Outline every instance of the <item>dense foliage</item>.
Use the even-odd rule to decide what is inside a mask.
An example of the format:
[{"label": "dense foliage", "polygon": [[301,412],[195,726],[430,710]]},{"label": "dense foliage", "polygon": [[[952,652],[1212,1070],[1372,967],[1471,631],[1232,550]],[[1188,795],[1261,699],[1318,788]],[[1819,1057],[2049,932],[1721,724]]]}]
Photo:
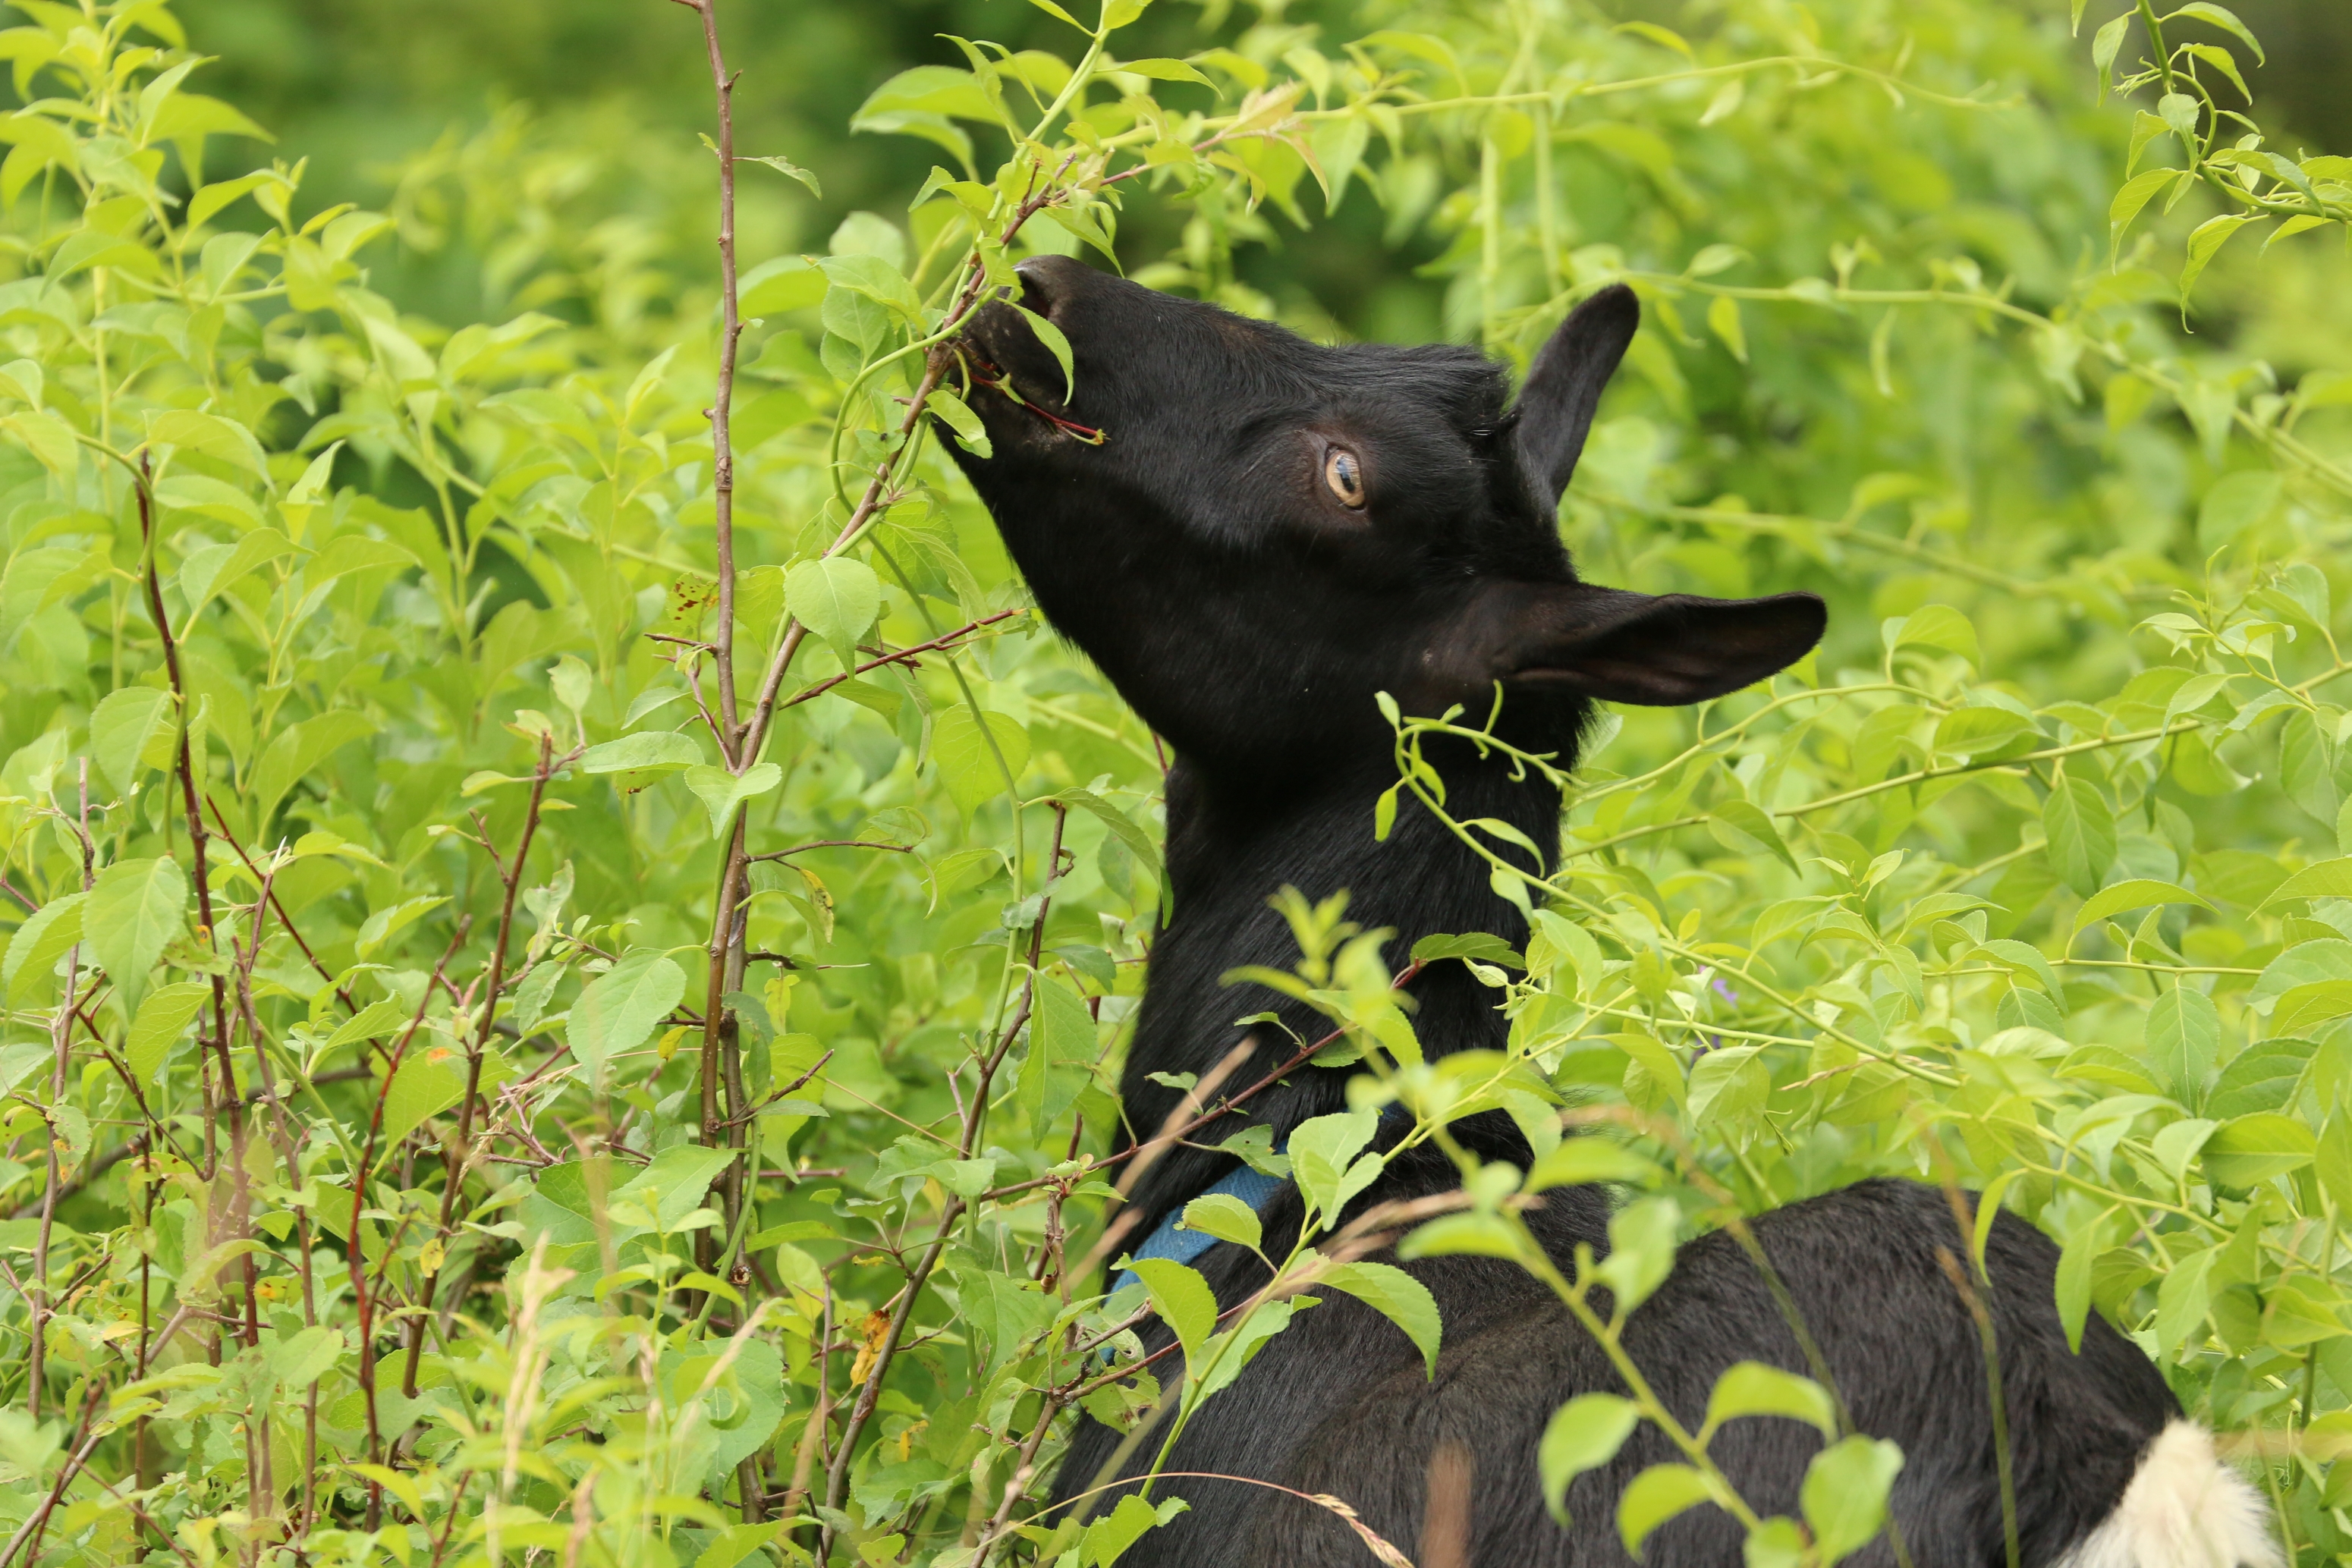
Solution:
[{"label": "dense foliage", "polygon": [[[1542,0],[1368,6],[1359,36],[1212,7],[1189,57],[1121,56],[1143,0],[1109,0],[1062,53],[973,46],[878,85],[856,128],[923,140],[940,166],[901,212],[853,214],[814,256],[733,254],[733,183],[823,181],[822,158],[711,131],[724,183],[692,147],[511,114],[408,162],[381,212],[304,204],[299,156],[216,179],[261,129],[211,96],[167,0],[13,0],[26,23],[0,35],[24,110],[0,121],[0,827],[8,914],[0,1165],[0,1563],[1108,1563],[1153,1519],[1139,1501],[1077,1532],[1034,1511],[1071,1411],[1117,1419],[1213,1394],[1307,1290],[1354,1289],[1425,1341],[1442,1329],[1392,1271],[1304,1251],[1284,1290],[1220,1324],[1175,1264],[1147,1281],[1193,1371],[1165,1393],[1131,1362],[1137,1293],[1106,1299],[1118,1046],[1160,907],[1156,741],[1037,620],[926,418],[976,440],[950,331],[1032,247],[1118,255],[1144,281],[1328,329],[1235,265],[1337,214],[1432,250],[1448,329],[1520,360],[1582,293],[1628,278],[1648,320],[1562,517],[1588,574],[1654,591],[1822,591],[1832,640],[1790,675],[1699,712],[1613,716],[1589,750],[1546,882],[1495,864],[1534,923],[1523,954],[1471,940],[1420,957],[1477,964],[1516,1020],[1510,1052],[1423,1062],[1391,982],[1411,958],[1302,904],[1297,989],[1327,1009],[1366,1107],[1402,1097],[1425,1139],[1468,1108],[1507,1106],[1542,1157],[1465,1174],[1464,1204],[1404,1243],[1529,1257],[1515,1206],[1564,1179],[1631,1188],[1601,1282],[1637,1301],[1679,1236],[1878,1172],[1978,1190],[2061,1239],[2060,1312],[2110,1313],[2265,1479],[2301,1563],[2352,1550],[2352,1261],[2336,1253],[2352,1171],[2352,736],[2335,595],[2352,499],[2342,255],[2352,163],[2263,141],[2237,76],[2259,47],[2221,7],[1969,0],[1692,0],[1677,33]],[[1670,1426],[1686,1458],[1628,1496],[1627,1537],[1687,1505],[1739,1513],[1758,1563],[1830,1562],[1872,1539],[1895,1455],[1800,1378],[1727,1378],[1718,1414],[1808,1413],[1833,1435],[1802,1521],[1758,1521],[1626,1367],[1636,1397],[1572,1406],[1541,1457],[1553,1491],[1643,1418]],[[425,319],[371,286],[371,265],[462,246],[480,261],[480,319]],[[1359,1178],[1369,1115],[1301,1133],[1294,1174],[1328,1214]],[[634,178],[730,218],[715,256],[593,198]],[[1444,809],[1419,742],[1465,716],[1399,721],[1400,788]],[[688,0],[675,47],[723,79],[724,12]]]}]

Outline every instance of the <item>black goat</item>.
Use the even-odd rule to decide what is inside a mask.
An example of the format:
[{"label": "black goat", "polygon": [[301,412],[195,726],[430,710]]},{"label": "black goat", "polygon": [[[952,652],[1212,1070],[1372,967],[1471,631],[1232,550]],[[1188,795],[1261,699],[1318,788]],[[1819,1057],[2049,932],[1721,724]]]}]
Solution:
[{"label": "black goat", "polygon": [[[1373,701],[1384,690],[1412,713],[1486,709],[1503,684],[1502,737],[1570,759],[1594,699],[1662,706],[1705,700],[1763,680],[1814,646],[1825,609],[1806,593],[1741,601],[1644,596],[1579,582],[1553,521],[1602,390],[1634,333],[1639,307],[1622,287],[1588,299],[1541,352],[1515,408],[1497,368],[1463,348],[1328,347],[1051,257],[1023,264],[1024,305],[1056,325],[1075,351],[1076,392],[1016,311],[992,305],[973,322],[963,351],[1023,397],[976,396],[994,455],[961,459],[1045,611],[1177,751],[1166,795],[1174,916],[1158,937],[1122,1088],[1129,1126],[1150,1134],[1179,1103],[1153,1074],[1207,1073],[1237,1042],[1236,1015],[1272,1006],[1306,1038],[1323,1026],[1298,1006],[1220,984],[1239,965],[1289,966],[1296,945],[1269,894],[1351,891],[1351,918],[1396,932],[1394,952],[1434,932],[1525,934],[1525,922],[1443,825],[1408,803],[1385,843],[1370,833],[1373,798],[1394,782],[1391,734]],[[1452,1255],[1407,1264],[1440,1303],[1444,1346],[1433,1382],[1402,1333],[1337,1293],[1297,1319],[1185,1429],[1166,1469],[1248,1477],[1345,1499],[1380,1535],[1411,1551],[1439,1511],[1424,1557],[1494,1567],[1622,1563],[1614,1504],[1635,1473],[1676,1454],[1645,1424],[1611,1463],[1572,1484],[1566,1530],[1546,1513],[1534,1454],[1548,1418],[1570,1396],[1622,1386],[1597,1345],[1537,1281],[1510,1261]],[[1859,1429],[1903,1449],[1890,1511],[1916,1568],[2006,1562],[1995,1437],[1979,1331],[1939,1253],[1968,1256],[1945,1193],[1912,1183],[1874,1181],[1759,1217],[1752,1225]],[[2231,1568],[2276,1561],[2256,1496],[2180,1413],[2155,1367],[2096,1317],[2070,1354],[2053,1304],[2054,1247],[2005,1214],[1992,1227],[1987,1256],[2024,1568]],[[1718,1373],[1743,1359],[1808,1371],[1799,1342],[1750,1258],[1720,1233],[1684,1247],[1666,1282],[1633,1315],[1625,1344],[1666,1406],[1696,1427]],[[1264,1486],[1171,1479],[1157,1484],[1192,1507],[1123,1558],[1129,1564],[1361,1564],[1366,1546],[1329,1512]],[[1759,1514],[1793,1514],[1817,1433],[1769,1416],[1727,1427],[1710,1452]],[[1539,844],[1557,841],[1557,791],[1464,748],[1443,758],[1453,813],[1502,819]],[[1438,964],[1414,982],[1417,1031],[1429,1054],[1503,1046],[1507,1023],[1463,965]],[[1563,1272],[1581,1245],[1606,1252],[1610,1200],[1599,1187],[1556,1189],[1528,1220]],[[1144,1234],[1234,1166],[1231,1157],[1188,1147],[1157,1162],[1131,1195]],[[1647,1562],[1734,1564],[1743,1532],[1727,1512],[1696,1507],[1650,1536]],[[1344,1106],[1344,1072],[1307,1071],[1253,1107],[1277,1134]],[[1352,1209],[1457,1187],[1454,1166],[1424,1146],[1401,1154]],[[1265,1267],[1240,1247],[1217,1245],[1197,1261],[1226,1308],[1265,1283]],[[1450,1129],[1461,1146],[1526,1168],[1530,1152],[1512,1123],[1490,1112]],[[1055,1501],[1084,1492],[1119,1437],[1089,1422],[1075,1437]],[[1298,1234],[1302,1201],[1285,1187],[1262,1210],[1274,1256]],[[1894,1564],[1899,1549],[1889,1531],[1851,1561]],[[1156,1437],[1125,1462],[1138,1475],[1159,1448]],[[1070,438],[1071,423],[1107,431],[1107,444]],[[1429,1476],[1457,1478],[1434,1511]]]}]

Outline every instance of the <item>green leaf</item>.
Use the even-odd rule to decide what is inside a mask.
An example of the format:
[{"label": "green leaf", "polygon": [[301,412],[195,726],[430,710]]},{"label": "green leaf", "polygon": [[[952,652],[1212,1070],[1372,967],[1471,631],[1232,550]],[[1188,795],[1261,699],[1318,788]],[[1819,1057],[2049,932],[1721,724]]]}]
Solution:
[{"label": "green leaf", "polygon": [[1170,57],[1121,61],[1105,68],[1157,80],[1190,82],[1204,86],[1214,86],[1213,79],[1189,62]]},{"label": "green leaf", "polygon": [[1421,938],[1412,946],[1411,956],[1418,962],[1432,963],[1449,958],[1465,959],[1523,968],[1525,958],[1500,937],[1491,933],[1475,932],[1460,934],[1433,934]]},{"label": "green leaf", "polygon": [[2280,996],[2272,1016],[2272,1029],[2282,1035],[2299,1036],[2312,1034],[2330,1023],[2352,1014],[2352,980],[2326,980],[2294,986]]},{"label": "green leaf", "polygon": [[[2111,249],[2119,249],[2120,240],[2139,214],[2160,191],[2182,179],[2193,177],[2169,168],[2147,171],[2130,179],[2119,190],[2109,206]],[[2119,18],[2113,26],[2119,29],[2126,18]]]},{"label": "green leaf", "polygon": [[2261,1113],[2239,1117],[2226,1124],[2205,1142],[2200,1157],[2204,1170],[2217,1184],[2242,1189],[2314,1163],[2318,1143],[2310,1128],[2298,1119],[2273,1113]]},{"label": "green leaf", "polygon": [[2210,1275],[2220,1247],[2204,1249],[2184,1259],[2178,1256],[2159,1281],[2155,1332],[2160,1353],[2168,1358],[2190,1342],[2189,1337],[2199,1331],[2206,1318],[2210,1298]]},{"label": "green leaf", "polygon": [[190,552],[176,579],[186,604],[182,635],[194,628],[201,612],[213,598],[257,568],[297,551],[292,540],[274,528],[260,528],[248,532],[233,544],[211,545]]},{"label": "green leaf", "polygon": [[[706,1399],[705,1429],[718,1437],[717,1449],[709,1462],[712,1471],[728,1474],[761,1448],[776,1431],[785,1413],[785,1370],[781,1352],[773,1340],[755,1337],[741,1341],[731,1349],[734,1362],[718,1374],[719,1381]],[[754,1526],[748,1529],[773,1531],[771,1526]],[[690,1387],[698,1387],[704,1379],[698,1376]]]},{"label": "green leaf", "polygon": [[414,1039],[384,1092],[380,1149],[390,1151],[426,1120],[456,1104],[465,1091],[464,1061],[448,1046],[429,1041],[421,1033]]},{"label": "green leaf", "polygon": [[780,154],[761,156],[739,155],[736,160],[738,163],[746,162],[765,165],[803,184],[814,195],[822,201],[823,192],[817,175]]},{"label": "green leaf", "polygon": [[2190,94],[2176,91],[2165,93],[2158,100],[2158,114],[2181,141],[2186,148],[2193,151],[2197,144],[2200,107],[2198,99]]},{"label": "green leaf", "polygon": [[2352,855],[2315,862],[2291,875],[2263,901],[2262,907],[2287,899],[2352,898]]},{"label": "green leaf", "polygon": [[1628,1149],[1596,1134],[1566,1137],[1552,1150],[1538,1157],[1523,1184],[1524,1190],[1533,1193],[1558,1186],[1613,1183],[1652,1185],[1664,1174],[1655,1164]]},{"label": "green leaf", "polygon": [[2087,898],[2095,894],[2117,851],[2117,836],[2114,818],[2102,793],[2089,779],[2063,774],[2055,782],[2043,804],[2042,815],[2048,862],[2060,880]]},{"label": "green leaf", "polygon": [[674,731],[645,731],[588,747],[578,765],[587,774],[667,770],[700,765],[704,754],[692,737]]},{"label": "green leaf", "polygon": [[1516,1235],[1502,1218],[1491,1214],[1464,1213],[1443,1216],[1416,1228],[1399,1244],[1396,1255],[1406,1260],[1439,1256],[1460,1255],[1487,1256],[1516,1260],[1521,1257],[1521,1249]]},{"label": "green leaf", "polygon": [[2148,1059],[2168,1092],[2182,1104],[2195,1109],[2202,1101],[2204,1082],[2218,1057],[2221,1028],[2218,1009],[2210,996],[2178,982],[2160,993],[2146,1016],[2145,1040]]},{"label": "green leaf", "polygon": [[272,171],[259,171],[228,180],[205,184],[190,196],[185,216],[186,225],[192,228],[201,226],[235,201],[264,186],[282,182],[283,177]]},{"label": "green leaf", "polygon": [[1110,802],[1085,789],[1062,789],[1040,800],[1059,802],[1082,809],[1097,818],[1156,880],[1163,877],[1160,850],[1152,836]]},{"label": "green leaf", "polygon": [[266,487],[271,487],[266,454],[258,440],[246,426],[218,415],[184,409],[171,409],[149,416],[148,439],[152,444],[192,451],[243,469]]},{"label": "green leaf", "polygon": [[125,1058],[133,1078],[145,1084],[154,1084],[169,1053],[210,996],[210,982],[188,980],[159,988],[142,1003],[129,1028],[125,1046]]},{"label": "green leaf", "polygon": [[1689,1112],[1696,1122],[1712,1127],[1734,1127],[1748,1122],[1759,1113],[1771,1090],[1769,1069],[1759,1059],[1761,1047],[1750,1045],[1724,1046],[1703,1054],[1693,1067],[1688,1081]]},{"label": "green leaf", "polygon": [[1718,830],[1718,837],[1728,835],[1733,848],[1757,848],[1771,854],[1793,872],[1800,868],[1769,814],[1747,800],[1733,798],[1719,801],[1708,808],[1708,814]]},{"label": "green leaf", "polygon": [[2276,470],[2246,470],[2224,476],[2209,489],[2200,506],[2197,531],[2199,549],[2208,555],[2225,547],[2245,530],[2269,514],[2279,501],[2283,491],[2283,477]]},{"label": "green leaf", "polygon": [[169,692],[148,686],[131,686],[109,694],[91,713],[89,727],[92,757],[106,781],[111,784],[118,796],[127,797],[132,785],[148,768],[169,768],[172,760],[172,742],[175,737],[174,707]]},{"label": "green leaf", "polygon": [[[787,1527],[783,1520],[753,1524],[734,1524],[715,1531],[694,1562],[693,1568],[736,1568],[765,1546]],[[751,1342],[774,1355],[774,1351],[764,1341]]]},{"label": "green leaf", "polygon": [[723,768],[700,765],[688,768],[683,779],[688,789],[701,800],[708,813],[714,840],[726,832],[733,821],[736,810],[743,802],[772,791],[782,781],[782,769],[775,763],[761,761],[738,777]]},{"label": "green leaf", "polygon": [[600,1076],[614,1055],[637,1049],[683,998],[686,986],[685,971],[659,949],[636,946],[586,987],[570,1012],[566,1034],[573,1056]]},{"label": "green leaf", "polygon": [[[418,565],[415,555],[394,543],[354,533],[345,533],[327,540],[303,567],[304,580],[312,588],[362,571],[387,569],[409,569]],[[303,487],[298,484],[289,501],[294,500]]]},{"label": "green leaf", "polygon": [[[332,1051],[369,1039],[394,1034],[413,1015],[413,1009],[395,998],[381,998],[362,1009],[337,1027],[327,1040],[324,1050]],[[552,975],[562,972],[557,967],[550,966],[546,973]],[[436,899],[428,902],[436,904],[443,901]]]},{"label": "green leaf", "polygon": [[82,938],[84,894],[77,891],[49,902],[26,919],[11,936],[0,976],[12,1000],[49,977],[58,960]]},{"label": "green leaf", "polygon": [[657,1153],[644,1171],[614,1191],[613,1198],[635,1200],[648,1207],[663,1228],[676,1230],[702,1202],[711,1185],[736,1159],[735,1150],[681,1143]]},{"label": "green leaf", "polygon": [[1198,1271],[1169,1260],[1132,1260],[1128,1266],[1143,1281],[1155,1312],[1177,1336],[1189,1360],[1215,1330],[1217,1314],[1214,1294]]},{"label": "green leaf", "polygon": [[1239,1197],[1227,1193],[1209,1193],[1190,1201],[1185,1207],[1178,1228],[1196,1231],[1255,1250],[1263,1241],[1262,1223],[1255,1210]]},{"label": "green leaf", "polygon": [[[1119,1498],[1118,1506],[1088,1523],[1076,1551],[1076,1568],[1109,1568],[1150,1529],[1168,1522],[1191,1506],[1181,1499],[1167,1499],[1156,1506],[1145,1499],[1129,1493]],[[1047,5],[1045,0],[1032,0],[1060,16],[1060,7]]]},{"label": "green leaf", "polygon": [[1643,1542],[1654,1531],[1692,1507],[1715,1500],[1713,1488],[1702,1472],[1688,1465],[1676,1463],[1653,1465],[1637,1475],[1621,1496],[1618,1507],[1619,1533],[1626,1553],[1639,1560]]},{"label": "green leaf", "polygon": [[950,427],[959,444],[975,456],[984,459],[993,456],[992,444],[979,416],[953,392],[940,386],[932,392],[926,405],[928,411]]},{"label": "green leaf", "polygon": [[739,295],[739,309],[745,319],[767,318],[814,306],[822,301],[828,283],[824,274],[805,257],[795,256],[772,258],[741,276]]},{"label": "green leaf", "polygon": [[2032,721],[2006,708],[1971,706],[1953,709],[1939,721],[1934,744],[1937,751],[1969,756],[1999,750],[2021,736],[2034,731]]},{"label": "green leaf", "polygon": [[1018,1083],[1018,1098],[1029,1116],[1032,1136],[1042,1139],[1091,1082],[1098,1050],[1097,1026],[1085,998],[1057,979],[1042,974],[1036,979],[1029,1046]]},{"label": "green leaf", "polygon": [[1888,1493],[1905,1460],[1895,1443],[1855,1435],[1824,1448],[1811,1460],[1800,1491],[1802,1511],[1824,1563],[1833,1563],[1870,1543],[1885,1526]]},{"label": "green leaf", "polygon": [[1612,1217],[1609,1226],[1611,1251],[1594,1271],[1615,1295],[1615,1312],[1628,1314],[1655,1291],[1673,1270],[1681,1210],[1672,1198],[1658,1197],[1639,1200]]},{"label": "green leaf", "polygon": [[954,1275],[961,1316],[966,1323],[978,1331],[988,1347],[990,1366],[1002,1367],[1018,1353],[1024,1343],[1051,1324],[1059,1299],[991,1269],[959,1265]]},{"label": "green leaf", "polygon": [[1341,1291],[1374,1308],[1402,1331],[1423,1353],[1428,1376],[1433,1381],[1441,1341],[1441,1317],[1436,1300],[1425,1285],[1401,1268],[1372,1261],[1355,1261],[1339,1265],[1321,1275],[1315,1284]]},{"label": "green leaf", "polygon": [[1328,1114],[1307,1120],[1292,1132],[1287,1146],[1295,1178],[1304,1197],[1326,1227],[1335,1223],[1349,1201],[1374,1181],[1385,1164],[1376,1153],[1362,1153],[1379,1128],[1379,1113],[1369,1110]]},{"label": "green leaf", "polygon": [[2071,1353],[2078,1354],[2090,1308],[2094,1261],[2101,1249],[2101,1235],[2116,1210],[2112,1207],[2092,1222],[2070,1232],[2063,1243],[2056,1272],[2056,1304]]},{"label": "green leaf", "polygon": [[[814,634],[842,650],[851,649],[873,624],[880,604],[880,585],[872,569],[861,561],[841,555],[802,561],[786,572],[785,583],[787,610]],[[845,666],[856,663],[853,656],[844,655]]]},{"label": "green leaf", "polygon": [[341,1333],[325,1326],[312,1326],[297,1332],[268,1346],[265,1353],[270,1373],[281,1389],[301,1389],[321,1379],[334,1367],[346,1348]]},{"label": "green leaf", "polygon": [[1825,1438],[1835,1438],[1837,1427],[1835,1406],[1828,1393],[1813,1380],[1754,1361],[1742,1361],[1718,1375],[1710,1397],[1704,1431],[1710,1435],[1727,1421],[1743,1416],[1771,1416],[1804,1422],[1817,1428]]},{"label": "green leaf", "polygon": [[2197,280],[2221,249],[2237,232],[2250,224],[2268,220],[2261,216],[2225,214],[2209,220],[2191,233],[2187,246],[2187,258],[2179,284],[2180,300],[2185,307]]},{"label": "green leaf", "polygon": [[1717,295],[1709,305],[1706,314],[1707,325],[1738,362],[1744,365],[1748,362],[1748,351],[1744,328],[1738,300],[1729,295]]},{"label": "green leaf", "polygon": [[2311,1040],[2274,1038],[2251,1043],[2227,1062],[2207,1100],[2205,1113],[2220,1121],[2261,1111],[2282,1110],[2293,1099],[2315,1050]]},{"label": "green leaf", "polygon": [[2315,1146],[2316,1174],[2328,1197],[2333,1200],[2340,1213],[2352,1213],[2352,1110],[2340,1106],[2328,1119]]},{"label": "green leaf", "polygon": [[1890,653],[1912,646],[1934,648],[1963,656],[1973,666],[1981,665],[1981,656],[1974,625],[1958,611],[1948,605],[1930,603],[1892,625],[1895,628],[1887,641]]},{"label": "green leaf", "polygon": [[932,733],[932,754],[952,799],[968,820],[982,805],[1008,790],[1007,773],[1016,786],[1028,762],[1031,753],[1029,732],[1009,715],[986,712],[986,735],[967,706],[957,706],[940,716]]},{"label": "green leaf", "polygon": [[295,784],[310,776],[327,758],[345,746],[376,735],[378,725],[365,715],[349,708],[334,709],[289,727],[271,741],[256,762],[251,787],[256,821],[266,828],[273,821],[278,804]]},{"label": "green leaf", "polygon": [[[1075,398],[1076,389],[1073,351],[1066,335],[1050,319],[1022,306],[1015,300],[1013,306],[1039,341],[1054,357],[1065,378],[1064,402]],[[1180,62],[1166,62],[1191,73],[1190,78],[1206,83],[1206,78]],[[1124,66],[1121,69],[1133,69],[1133,66]]]},{"label": "green leaf", "polygon": [[2213,906],[2203,898],[2171,883],[2152,879],[2127,879],[2105,887],[2084,902],[2075,915],[2074,928],[2077,932],[2095,923],[2131,910],[2156,905],[2192,904],[2211,911]]},{"label": "green leaf", "polygon": [[1571,1523],[1564,1503],[1566,1490],[1576,1476],[1609,1464],[1640,1421],[1639,1406],[1632,1400],[1612,1394],[1595,1393],[1576,1396],[1559,1408],[1549,1420],[1539,1445],[1538,1459],[1546,1504],[1553,1518],[1565,1527]]},{"label": "green leaf", "polygon": [[2256,36],[2234,13],[2209,0],[2187,0],[2166,16],[2167,21],[2184,16],[2201,20],[2231,34],[2244,43],[2255,57],[2258,64],[2267,64],[2266,55]]},{"label": "green leaf", "polygon": [[145,994],[150,975],[168,943],[184,932],[190,894],[188,878],[174,860],[160,858],[120,862],[100,873],[82,912],[82,925],[90,956],[114,983],[125,1009],[135,1009]]},{"label": "green leaf", "polygon": [[383,950],[394,936],[448,900],[443,895],[418,895],[371,914],[362,924],[354,940],[355,955],[362,959],[371,958]]},{"label": "green leaf", "polygon": [[869,298],[883,306],[908,324],[919,323],[922,317],[922,303],[912,287],[887,258],[867,251],[817,258],[816,264],[835,288]]}]

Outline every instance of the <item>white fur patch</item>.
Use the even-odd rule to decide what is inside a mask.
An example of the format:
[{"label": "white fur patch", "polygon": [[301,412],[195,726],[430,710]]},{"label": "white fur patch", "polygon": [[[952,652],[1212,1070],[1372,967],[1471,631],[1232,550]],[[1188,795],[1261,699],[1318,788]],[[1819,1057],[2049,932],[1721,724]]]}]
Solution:
[{"label": "white fur patch", "polygon": [[2191,1422],[2173,1421],[2150,1445],[2116,1510],[2063,1558],[2058,1568],[2279,1568],[2281,1554],[2268,1527],[2268,1511],[2257,1490],[2217,1457],[2210,1433]]}]

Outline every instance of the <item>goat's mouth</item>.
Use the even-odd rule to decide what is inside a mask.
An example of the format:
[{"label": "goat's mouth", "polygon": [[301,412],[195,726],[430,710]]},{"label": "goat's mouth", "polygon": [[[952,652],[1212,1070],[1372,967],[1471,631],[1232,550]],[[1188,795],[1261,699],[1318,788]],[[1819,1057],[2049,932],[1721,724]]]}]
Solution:
[{"label": "goat's mouth", "polygon": [[959,363],[950,372],[968,399],[980,388],[997,395],[973,401],[983,420],[1008,415],[1088,445],[1102,445],[1108,440],[1103,431],[1070,417],[1066,401],[1067,378],[1059,361],[1039,339],[1022,312],[999,300],[976,309],[950,347]]}]

